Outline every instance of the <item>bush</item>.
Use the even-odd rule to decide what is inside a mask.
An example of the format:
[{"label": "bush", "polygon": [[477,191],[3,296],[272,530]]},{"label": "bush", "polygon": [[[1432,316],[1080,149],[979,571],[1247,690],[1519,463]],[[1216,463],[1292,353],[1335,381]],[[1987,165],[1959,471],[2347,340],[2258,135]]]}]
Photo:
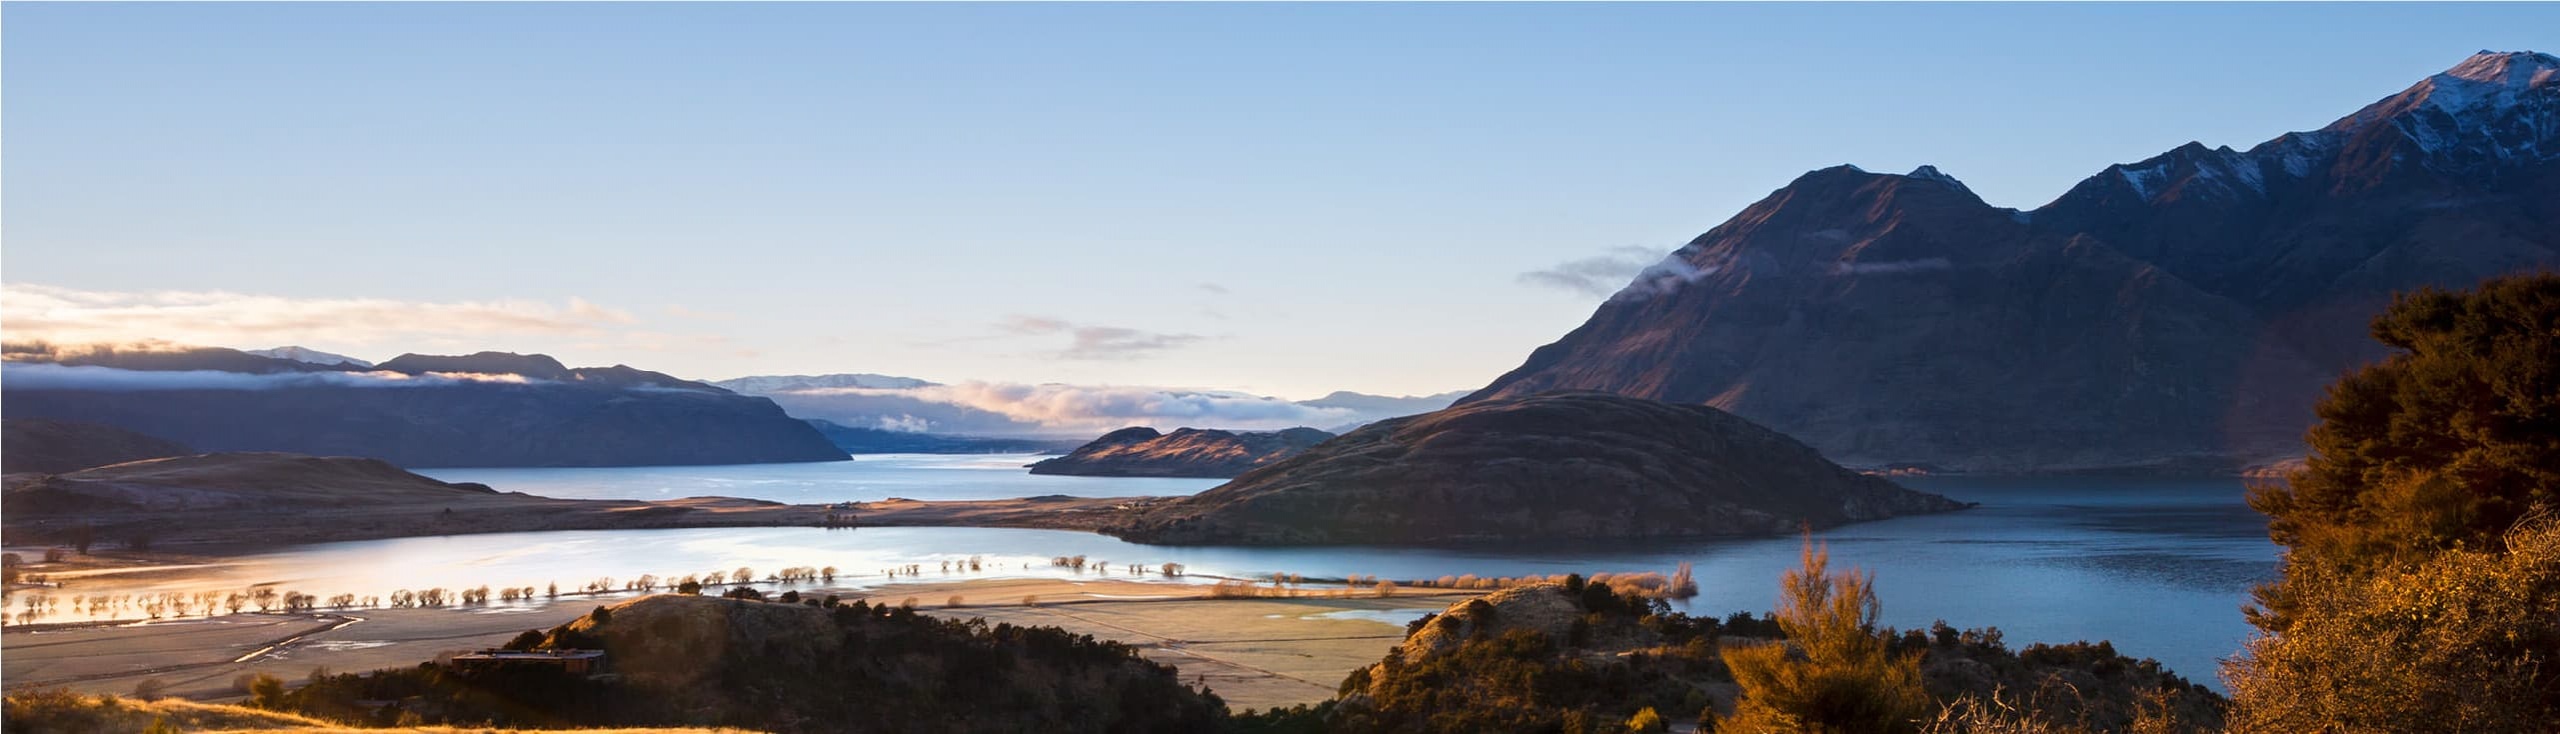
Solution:
[{"label": "bush", "polygon": [[[2289,549],[2288,566],[2324,566],[2355,574],[2423,560],[2435,553],[2455,549],[2501,550],[2505,532],[2538,508],[2560,506],[2560,338],[2560,274],[2492,278],[2470,292],[2422,291],[2399,298],[2372,323],[2373,336],[2399,353],[2340,378],[2316,409],[2321,422],[2308,435],[2313,453],[2282,483],[2254,487],[2249,502],[2270,517],[2271,536]],[[2282,585],[2261,590],[2265,630],[2279,632],[2290,603]]]},{"label": "bush", "polygon": [[2298,605],[2294,621],[2283,635],[2258,639],[2224,673],[2236,699],[2238,728],[2255,731],[2402,731],[2420,722],[2449,731],[2541,731],[2560,718],[2560,522],[2536,522],[2502,543],[2509,552],[2453,551],[2409,570],[2362,577],[2330,572],[2286,579]]},{"label": "bush", "polygon": [[1733,715],[1719,722],[1718,731],[1914,732],[1931,707],[1915,654],[1895,654],[1874,626],[1881,607],[1869,576],[1860,573],[1832,574],[1828,569],[1828,550],[1817,548],[1808,537],[1803,550],[1802,568],[1785,573],[1776,620],[1788,641],[1726,648],[1722,657],[1742,691]]},{"label": "bush", "polygon": [[1668,731],[1666,722],[1653,707],[1646,707],[1641,709],[1626,722],[1626,728],[1631,732],[1635,732],[1639,734],[1658,734]]}]

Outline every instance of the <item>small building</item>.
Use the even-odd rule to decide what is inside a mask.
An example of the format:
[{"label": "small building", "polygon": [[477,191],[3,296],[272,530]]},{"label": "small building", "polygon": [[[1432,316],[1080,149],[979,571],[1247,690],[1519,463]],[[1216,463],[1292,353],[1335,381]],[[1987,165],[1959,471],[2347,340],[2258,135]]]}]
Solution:
[{"label": "small building", "polygon": [[460,670],[482,669],[508,665],[542,665],[555,666],[567,673],[581,675],[596,675],[606,672],[606,653],[601,650],[574,649],[521,651],[511,650],[490,649],[472,653],[456,655],[451,658],[451,666]]}]

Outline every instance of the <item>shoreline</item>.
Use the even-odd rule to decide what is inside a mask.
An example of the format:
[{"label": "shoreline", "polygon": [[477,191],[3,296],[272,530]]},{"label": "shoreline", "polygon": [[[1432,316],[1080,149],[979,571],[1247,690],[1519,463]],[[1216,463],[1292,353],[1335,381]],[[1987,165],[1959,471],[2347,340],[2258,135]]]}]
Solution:
[{"label": "shoreline", "polygon": [[72,534],[85,528],[97,538],[93,551],[222,558],[282,547],[336,542],[517,532],[747,527],[994,527],[1094,531],[1111,520],[1165,499],[1158,497],[1075,497],[1052,495],[996,500],[912,500],[900,498],[827,504],[793,504],[729,497],[691,497],[668,500],[606,500],[546,498],[516,492],[434,502],[345,507],[99,513],[13,513],[0,527],[0,545],[33,550],[74,545]]},{"label": "shoreline", "polygon": [[[1137,646],[1150,659],[1179,666],[1187,680],[1207,680],[1240,708],[1311,703],[1329,698],[1342,675],[1375,661],[1405,637],[1402,619],[1438,611],[1477,591],[1416,589],[1380,596],[1372,589],[1304,588],[1267,595],[1221,596],[1215,585],[1117,578],[1055,579],[1006,577],[923,581],[862,588],[820,583],[751,585],[771,599],[788,589],[809,598],[837,595],[844,603],[915,604],[916,612],[941,617],[1057,627]],[[110,622],[13,627],[0,632],[8,691],[61,687],[91,693],[127,694],[147,680],[158,680],[168,693],[200,702],[239,698],[234,682],[250,673],[267,673],[293,682],[318,669],[351,672],[418,665],[444,655],[498,646],[526,629],[547,629],[646,593],[616,591],[590,596],[505,604],[228,614],[144,623]]]}]

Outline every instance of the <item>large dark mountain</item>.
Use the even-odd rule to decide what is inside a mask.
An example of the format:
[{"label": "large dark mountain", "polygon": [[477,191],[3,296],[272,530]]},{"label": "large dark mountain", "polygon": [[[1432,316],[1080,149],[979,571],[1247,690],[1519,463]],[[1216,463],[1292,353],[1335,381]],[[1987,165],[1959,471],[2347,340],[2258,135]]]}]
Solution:
[{"label": "large dark mountain", "polygon": [[846,456],[808,424],[788,416],[770,401],[627,366],[569,369],[547,356],[486,353],[457,357],[404,355],[362,372],[351,364],[326,366],[223,349],[57,349],[35,345],[12,345],[0,410],[13,418],[33,417],[101,424],[175,441],[205,451],[269,451],[378,458],[404,467],[669,465],[843,460]]},{"label": "large dark mountain", "polygon": [[1279,545],[1766,535],[1901,515],[1958,510],[1966,505],[1842,468],[1796,441],[1719,410],[1591,392],[1557,392],[1522,398],[1492,399],[1374,423],[1200,493],[1151,506],[1103,532],[1146,543]]},{"label": "large dark mountain", "polygon": [[1933,167],[1898,176],[1840,167],[1810,172],[1676,251],[1605,302],[1587,322],[1460,403],[1571,387],[1720,407],[1787,433],[1850,465],[1913,463],[1976,471],[2130,470],[2219,471],[2299,453],[2312,402],[2338,373],[2378,356],[2364,324],[2396,290],[2465,285],[2495,274],[2560,265],[2560,60],[2541,53],[2483,53],[2319,130],[2287,134],[2244,151],[2191,144],[2139,163],[2112,166],[2037,210],[1994,208]]}]

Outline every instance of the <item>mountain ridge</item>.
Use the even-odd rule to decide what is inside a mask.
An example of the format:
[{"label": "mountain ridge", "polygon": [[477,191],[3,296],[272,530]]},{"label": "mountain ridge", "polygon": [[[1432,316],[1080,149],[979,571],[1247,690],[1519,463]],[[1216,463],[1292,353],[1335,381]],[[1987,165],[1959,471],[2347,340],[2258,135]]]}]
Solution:
[{"label": "mountain ridge", "polygon": [[[2109,471],[2220,473],[2298,453],[2320,388],[2339,372],[2379,356],[2363,324],[2396,291],[2560,264],[2560,91],[2546,54],[2484,54],[2316,130],[2279,135],[2244,152],[2189,143],[2143,161],[2109,166],[2032,211],[1992,207],[1935,166],[1896,176],[1840,165],[1808,172],[1677,250],[1598,307],[1589,320],[1459,403],[1560,389],[1587,389],[1724,408],[1810,442],[1837,460],[1860,465],[1919,463],[1988,472]],[[2473,76],[2529,86],[2484,92]]]}]

